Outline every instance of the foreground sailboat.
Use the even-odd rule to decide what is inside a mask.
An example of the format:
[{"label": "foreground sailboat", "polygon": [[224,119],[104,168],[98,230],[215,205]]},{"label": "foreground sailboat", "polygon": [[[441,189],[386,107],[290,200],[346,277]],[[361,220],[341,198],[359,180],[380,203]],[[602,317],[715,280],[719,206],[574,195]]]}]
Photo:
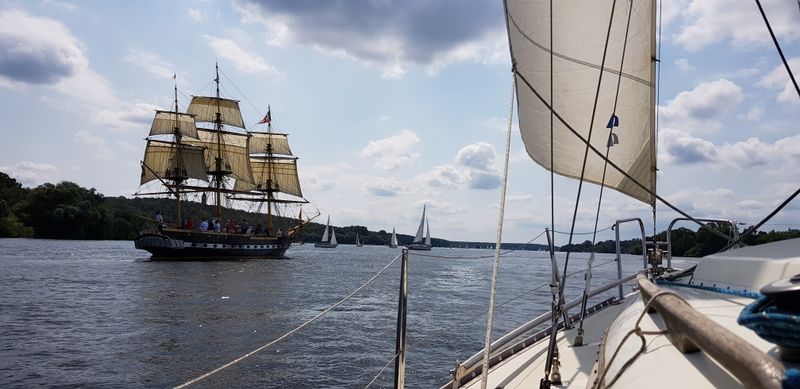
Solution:
[{"label": "foreground sailboat", "polygon": [[336,248],[338,245],[337,240],[335,234],[335,229],[330,226],[330,216],[328,216],[328,219],[320,242],[315,243],[315,247],[324,248]]},{"label": "foreground sailboat", "polygon": [[[429,223],[427,223],[426,212],[426,205],[424,205],[421,219],[420,224],[417,231],[415,236],[408,248],[412,250],[431,250],[432,245],[431,244],[430,232]],[[427,232],[423,241],[423,233],[427,225]]]},{"label": "foreground sailboat", "polygon": [[[156,111],[147,141],[140,183],[143,187],[135,195],[168,195],[176,199],[176,224],[158,226],[158,230],[141,232],[135,240],[135,247],[150,252],[153,259],[178,259],[207,260],[233,258],[282,258],[304,222],[300,220],[279,226],[273,216],[280,206],[306,203],[300,187],[296,161],[289,148],[287,134],[272,132],[271,114],[270,110],[259,124],[267,124],[268,132],[247,131],[239,107],[238,101],[219,97],[219,68],[216,69],[216,96],[194,96],[185,113],[179,112],[176,85],[174,111]],[[181,203],[189,195],[201,194],[204,203],[209,192],[215,207],[215,218],[197,219],[195,224],[182,214]],[[267,206],[263,221],[234,221],[223,217],[223,201]],[[159,189],[153,190],[144,184],[157,183]]]},{"label": "foreground sailboat", "polygon": [[[492,342],[492,314],[487,315],[486,348],[451,369],[452,381],[441,388],[548,388],[552,386],[576,388],[723,388],[739,387],[800,388],[800,244],[800,238],[738,249],[742,240],[735,223],[727,218],[698,220],[656,195],[655,113],[656,49],[656,1],[588,1],[506,0],[506,17],[516,88],[520,130],[527,152],[534,161],[553,173],[600,184],[601,188],[611,188],[651,206],[654,218],[656,200],[685,217],[674,220],[667,230],[666,244],[647,240],[642,218],[616,221],[618,281],[600,286],[591,285],[592,252],[582,282],[585,286],[581,297],[568,302],[565,297],[569,252],[560,275],[551,235],[553,228],[547,229],[552,273],[550,311]],[[671,228],[678,221],[692,221],[729,242],[721,252],[703,258],[697,266],[681,271],[672,267]],[[630,221],[640,226],[643,251],[641,273],[622,276],[619,226]],[[800,189],[746,233],[752,233],[800,193]],[[614,294],[589,308],[588,300],[610,290]],[[624,294],[623,284],[635,280],[635,292]],[[717,231],[722,224],[728,235]],[[800,89],[792,78],[799,98]]]}]

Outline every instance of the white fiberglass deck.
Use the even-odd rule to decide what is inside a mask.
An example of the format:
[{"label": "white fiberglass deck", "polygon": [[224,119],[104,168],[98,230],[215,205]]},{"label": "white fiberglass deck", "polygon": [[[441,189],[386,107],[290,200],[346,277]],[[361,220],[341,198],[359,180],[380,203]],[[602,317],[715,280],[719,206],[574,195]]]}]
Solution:
[{"label": "white fiberglass deck", "polygon": [[[632,335],[620,346],[624,337],[633,329],[644,308],[640,294],[636,292],[628,295],[620,304],[609,307],[587,318],[584,324],[584,346],[572,347],[577,329],[560,332],[557,341],[560,358],[561,387],[582,388],[590,387],[595,379],[593,372],[601,343],[606,335],[604,358],[607,371],[604,381],[607,385],[623,365],[632,358],[642,345],[638,336]],[[645,335],[647,349],[621,375],[613,385],[620,388],[726,387],[742,387],[741,383],[718,363],[703,352],[683,353],[673,346],[667,335]],[[704,258],[693,273],[692,284],[741,290],[752,292],[773,281],[790,277],[800,272],[800,238],[732,250]],[[763,352],[780,361],[776,346],[758,337],[754,332],[737,324],[736,320],[743,308],[754,300],[750,298],[723,293],[677,286],[660,286],[683,297],[693,308]],[[546,338],[517,353],[490,369],[488,388],[537,388],[544,374],[548,342]],[[662,331],[667,329],[660,315],[653,313],[644,315],[639,327],[644,331]],[[480,388],[480,378],[476,378],[463,387]],[[783,363],[785,368],[799,368],[798,364]],[[609,361],[617,348],[621,350],[614,361]]]}]

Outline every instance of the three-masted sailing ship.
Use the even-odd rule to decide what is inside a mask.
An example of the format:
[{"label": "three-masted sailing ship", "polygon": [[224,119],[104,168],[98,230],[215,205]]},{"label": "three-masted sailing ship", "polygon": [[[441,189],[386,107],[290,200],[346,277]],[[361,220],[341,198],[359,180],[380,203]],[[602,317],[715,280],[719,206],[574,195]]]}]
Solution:
[{"label": "three-masted sailing ship", "polygon": [[[424,205],[421,219],[420,224],[414,238],[408,248],[412,250],[431,250],[432,244],[431,245],[430,231],[429,224],[426,217],[426,206]],[[423,241],[423,232],[425,227],[427,227],[427,232]]]},{"label": "three-masted sailing ship", "polygon": [[[186,112],[179,112],[176,85],[173,111],[156,111],[147,141],[142,167],[140,190],[146,184],[157,181],[160,190],[138,192],[134,195],[168,195],[176,200],[176,219],[181,225],[159,225],[157,231],[141,232],[135,240],[135,247],[150,252],[153,259],[281,258],[290,246],[293,238],[304,224],[302,219],[280,227],[272,215],[285,205],[309,203],[303,197],[297,170],[297,157],[293,156],[288,143],[288,134],[272,132],[271,110],[258,124],[267,124],[267,132],[247,131],[237,100],[220,97],[219,86],[219,66],[215,73],[216,92],[215,96],[193,96]],[[180,204],[190,195],[202,194],[204,201],[209,192],[215,206],[215,221],[196,225],[184,221]],[[257,222],[255,228],[243,220],[236,226],[227,216],[228,224],[223,224],[223,202],[256,204],[259,210],[266,204],[265,220]],[[223,225],[214,229],[216,223]]]}]

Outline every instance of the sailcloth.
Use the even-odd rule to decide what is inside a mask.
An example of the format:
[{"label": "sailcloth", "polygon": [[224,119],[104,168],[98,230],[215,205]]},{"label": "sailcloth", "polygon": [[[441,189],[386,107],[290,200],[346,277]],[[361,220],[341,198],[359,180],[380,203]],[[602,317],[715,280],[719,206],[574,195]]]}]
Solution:
[{"label": "sailcloth", "polygon": [[423,239],[423,235],[425,223],[426,204],[425,206],[424,204],[422,217],[420,223],[420,224],[413,240],[412,243],[422,243]]},{"label": "sailcloth", "polygon": [[[592,115],[613,2],[598,0],[507,0],[507,19],[512,57],[515,67],[520,129],[527,152],[533,160],[545,168],[563,176],[577,178],[581,176],[585,144],[556,118],[552,117],[553,156],[551,161],[551,110],[534,94],[533,89],[576,131],[585,139],[589,139],[589,128],[593,128],[590,143],[603,154],[612,136],[606,126],[615,113],[620,125],[612,130],[620,142],[609,149],[609,159],[637,181],[655,193],[656,188],[655,115],[655,32],[653,21],[655,9],[651,0],[617,1],[614,12],[595,118],[592,125]],[[655,198],[609,165],[603,181],[604,160],[590,150],[584,176],[587,181],[605,185],[646,203],[654,205]],[[617,86],[622,62],[622,74],[618,94]],[[630,23],[628,27],[628,14],[631,10]]]},{"label": "sailcloth", "polygon": [[325,227],[322,237],[321,242],[328,242],[329,230],[329,226],[330,218],[328,215],[328,220]]}]

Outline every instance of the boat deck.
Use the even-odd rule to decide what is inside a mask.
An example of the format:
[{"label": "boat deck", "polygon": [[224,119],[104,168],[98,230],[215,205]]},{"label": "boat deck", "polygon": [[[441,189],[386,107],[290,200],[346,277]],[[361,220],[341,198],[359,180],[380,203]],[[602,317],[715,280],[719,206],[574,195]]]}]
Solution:
[{"label": "boat deck", "polygon": [[[737,379],[704,352],[682,353],[672,345],[667,335],[645,335],[647,349],[636,361],[621,374],[614,387],[646,387],[650,389],[684,387],[743,387]],[[609,307],[586,319],[584,326],[584,346],[572,347],[577,332],[575,328],[559,333],[558,345],[562,383],[553,387],[590,388],[595,379],[593,371],[606,328],[610,328],[606,346],[606,363],[623,338],[634,326],[644,308],[641,297],[638,293],[630,294],[621,304]],[[736,320],[740,312],[753,299],[708,291],[678,287],[663,287],[679,294],[694,308],[764,352],[780,360],[775,346],[758,337],[754,332],[737,324]],[[544,372],[548,343],[545,339],[490,369],[487,388],[537,388]],[[605,380],[607,384],[624,364],[639,350],[642,341],[634,334],[623,343],[619,355],[610,366]],[[667,327],[658,313],[644,315],[640,324],[642,331],[662,331]],[[479,388],[481,379],[477,378],[462,387]],[[784,363],[786,368],[799,366]]]}]

